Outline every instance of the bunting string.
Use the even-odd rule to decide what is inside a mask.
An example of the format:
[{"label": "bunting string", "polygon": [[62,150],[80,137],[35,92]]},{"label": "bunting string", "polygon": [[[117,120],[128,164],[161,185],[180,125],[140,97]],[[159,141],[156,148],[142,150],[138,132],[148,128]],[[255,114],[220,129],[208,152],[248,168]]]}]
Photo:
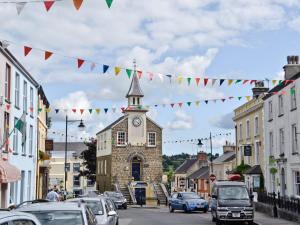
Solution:
[{"label": "bunting string", "polygon": [[[240,86],[249,85],[254,85],[258,82],[271,82],[272,86],[281,85],[286,85],[290,83],[294,83],[296,80],[278,80],[274,79],[272,80],[266,79],[262,80],[252,79],[228,78],[210,78],[213,76],[195,76],[177,75],[157,73],[147,71],[137,70],[137,75],[140,80],[143,76],[150,81],[154,79],[158,79],[162,82],[169,81],[171,85],[173,83],[182,84],[184,83],[189,86],[193,85],[198,86],[200,85],[204,87],[212,87],[231,86],[242,85]],[[34,51],[42,52],[44,60],[47,61],[53,57],[54,55],[70,59],[70,60],[74,61],[74,66],[76,65],[77,69],[81,69],[86,66],[92,71],[100,70],[102,74],[106,74],[111,70],[116,76],[120,76],[122,74],[126,74],[128,77],[130,79],[135,69],[130,68],[126,68],[119,66],[113,66],[106,64],[99,63],[93,60],[87,59],[80,57],[67,56],[67,55],[52,51],[38,48],[27,45],[18,44],[8,40],[0,39],[3,48],[8,48],[10,44],[13,45],[22,46],[24,56],[28,57],[34,49]]]},{"label": "bunting string", "polygon": [[[208,137],[204,137],[206,138],[202,138],[188,139],[184,139],[164,141],[163,143],[166,144],[183,144],[185,143],[196,144],[199,140],[204,141],[211,139]],[[230,132],[227,133],[221,133],[213,135],[212,134],[212,138],[214,138],[222,136],[229,136],[233,134]]]}]

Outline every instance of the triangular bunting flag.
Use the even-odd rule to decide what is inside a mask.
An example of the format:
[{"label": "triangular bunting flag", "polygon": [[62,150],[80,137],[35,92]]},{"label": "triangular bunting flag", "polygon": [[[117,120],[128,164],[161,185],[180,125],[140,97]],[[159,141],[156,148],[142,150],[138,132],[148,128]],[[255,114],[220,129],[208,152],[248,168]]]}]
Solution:
[{"label": "triangular bunting flag", "polygon": [[32,49],[31,47],[25,46],[24,47],[24,55],[27,56],[30,52]]},{"label": "triangular bunting flag", "polygon": [[226,99],[223,98],[222,100],[221,98],[222,102],[225,102]]},{"label": "triangular bunting flag", "polygon": [[95,113],[99,114],[100,113],[100,109],[98,108],[94,110],[97,112]]},{"label": "triangular bunting flag", "polygon": [[288,85],[290,82],[290,80],[285,80],[285,85]]},{"label": "triangular bunting flag", "polygon": [[178,76],[178,78],[177,79],[179,84],[181,84],[183,80],[183,76]]},{"label": "triangular bunting flag", "polygon": [[108,112],[108,108],[104,108],[105,114]]},{"label": "triangular bunting flag", "polygon": [[85,110],[84,109],[80,109],[80,113],[83,114]]},{"label": "triangular bunting flag", "polygon": [[28,2],[17,2],[16,4],[17,14],[20,15],[22,11],[27,3]]},{"label": "triangular bunting flag", "polygon": [[108,8],[110,8],[112,4],[113,0],[106,0],[106,1]]},{"label": "triangular bunting flag", "polygon": [[228,79],[228,86],[230,86],[233,82],[233,80],[232,79]]},{"label": "triangular bunting flag", "polygon": [[88,110],[91,115],[93,110],[93,109],[90,109]]},{"label": "triangular bunting flag", "polygon": [[214,101],[215,104],[217,101],[217,99],[212,100]]},{"label": "triangular bunting flag", "polygon": [[206,86],[208,82],[208,78],[204,78],[204,86]]},{"label": "triangular bunting flag", "polygon": [[42,112],[42,108],[38,108],[38,111],[39,113]]},{"label": "triangular bunting flag", "polygon": [[251,96],[246,96],[247,101],[250,101],[251,100]]},{"label": "triangular bunting flag", "polygon": [[105,74],[109,68],[109,66],[107,65],[103,65],[103,73]]},{"label": "triangular bunting flag", "polygon": [[114,114],[116,111],[116,107],[112,107],[112,110]]},{"label": "triangular bunting flag", "polygon": [[274,86],[275,86],[277,82],[277,80],[272,80],[273,87]]},{"label": "triangular bunting flag", "polygon": [[182,107],[183,103],[178,103],[179,107]]},{"label": "triangular bunting flag", "polygon": [[283,80],[279,80],[278,83],[279,85],[283,84]]},{"label": "triangular bunting flag", "polygon": [[247,83],[248,82],[250,81],[248,80],[244,80],[243,83],[243,85]]},{"label": "triangular bunting flag", "polygon": [[73,3],[76,9],[79,10],[82,4],[83,0],[73,0]]},{"label": "triangular bunting flag", "polygon": [[82,65],[83,65],[84,61],[83,59],[77,59],[78,70]]},{"label": "triangular bunting flag", "polygon": [[153,80],[154,74],[150,72],[148,72],[148,74],[149,80]]},{"label": "triangular bunting flag", "polygon": [[187,79],[188,85],[192,84],[191,83],[191,79],[193,78],[189,77]]},{"label": "triangular bunting flag", "polygon": [[34,108],[33,107],[29,107],[29,111],[32,112],[34,111]]},{"label": "triangular bunting flag", "polygon": [[118,75],[120,73],[121,69],[120,67],[115,67],[115,75]]},{"label": "triangular bunting flag", "polygon": [[214,86],[215,82],[216,84],[217,79],[212,79],[212,86]]},{"label": "triangular bunting flag", "polygon": [[72,112],[75,113],[76,113],[76,109],[72,109]]},{"label": "triangular bunting flag", "polygon": [[205,103],[208,104],[208,100],[205,100]]},{"label": "triangular bunting flag", "polygon": [[51,1],[44,1],[44,3],[47,13],[53,5],[55,1],[53,0]]},{"label": "triangular bunting flag", "polygon": [[142,76],[142,71],[137,71],[138,77],[140,80]]},{"label": "triangular bunting flag", "polygon": [[242,98],[243,97],[238,97],[238,100],[241,100]]},{"label": "triangular bunting flag", "polygon": [[201,79],[197,77],[195,78],[197,86],[199,85],[200,80]]},{"label": "triangular bunting flag", "polygon": [[51,112],[51,108],[46,108],[46,112],[49,113]]},{"label": "triangular bunting flag", "polygon": [[241,82],[243,80],[236,80],[235,84],[237,84]]},{"label": "triangular bunting flag", "polygon": [[48,60],[53,54],[53,53],[49,51],[45,51],[45,58],[44,56],[45,60]]},{"label": "triangular bunting flag", "polygon": [[55,109],[56,114],[59,113],[59,109]]},{"label": "triangular bunting flag", "polygon": [[164,77],[163,74],[158,73],[158,75],[162,83],[164,81]]},{"label": "triangular bunting flag", "polygon": [[200,101],[196,101],[195,103],[197,107],[198,106],[200,105]]},{"label": "triangular bunting flag", "polygon": [[124,107],[121,107],[121,112],[124,113],[125,109]]},{"label": "triangular bunting flag", "polygon": [[220,87],[222,85],[225,80],[226,79],[220,79]]},{"label": "triangular bunting flag", "polygon": [[127,73],[129,80],[131,78],[132,70],[130,69],[126,69],[126,73]]},{"label": "triangular bunting flag", "polygon": [[251,80],[250,84],[255,84],[257,80]]},{"label": "triangular bunting flag", "polygon": [[172,103],[170,104],[172,108],[174,107],[174,103]]},{"label": "triangular bunting flag", "polygon": [[191,106],[191,102],[187,102],[187,105],[190,106]]},{"label": "triangular bunting flag", "polygon": [[7,110],[9,110],[11,106],[10,104],[7,104],[6,107]]},{"label": "triangular bunting flag", "polygon": [[96,65],[96,63],[92,62],[91,65],[90,70],[93,71],[95,69]]}]

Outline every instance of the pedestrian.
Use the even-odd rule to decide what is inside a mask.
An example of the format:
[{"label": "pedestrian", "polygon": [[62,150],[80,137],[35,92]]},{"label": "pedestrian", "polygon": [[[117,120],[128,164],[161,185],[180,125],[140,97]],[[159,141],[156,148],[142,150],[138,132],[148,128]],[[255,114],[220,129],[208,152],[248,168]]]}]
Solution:
[{"label": "pedestrian", "polygon": [[53,201],[51,202],[55,202],[59,201],[59,195],[56,193],[57,192],[53,190],[55,189],[50,189],[50,190],[47,195],[46,198],[46,200]]}]

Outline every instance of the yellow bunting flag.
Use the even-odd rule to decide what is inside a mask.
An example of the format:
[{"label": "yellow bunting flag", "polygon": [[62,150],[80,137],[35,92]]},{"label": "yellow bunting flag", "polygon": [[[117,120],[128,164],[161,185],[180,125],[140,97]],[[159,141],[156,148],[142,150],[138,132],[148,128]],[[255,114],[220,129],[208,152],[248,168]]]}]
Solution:
[{"label": "yellow bunting flag", "polygon": [[115,67],[115,75],[118,75],[120,73],[121,69],[120,67]]},{"label": "yellow bunting flag", "polygon": [[46,108],[46,112],[48,113],[51,112],[51,108]]},{"label": "yellow bunting flag", "polygon": [[228,79],[228,86],[230,86],[233,82],[233,80],[232,79]]},{"label": "yellow bunting flag", "polygon": [[200,105],[200,101],[196,101],[195,103],[197,107],[198,106]]},{"label": "yellow bunting flag", "polygon": [[272,84],[275,86],[277,82],[277,80],[272,80]]},{"label": "yellow bunting flag", "polygon": [[183,80],[183,76],[178,76],[177,80],[179,84],[181,84]]},{"label": "yellow bunting flag", "polygon": [[79,10],[82,4],[83,0],[73,0],[74,5],[77,10]]},{"label": "yellow bunting flag", "polygon": [[99,114],[100,113],[100,109],[98,108],[94,110],[97,112],[95,113]]},{"label": "yellow bunting flag", "polygon": [[246,96],[247,101],[250,101],[251,100],[251,96]]}]

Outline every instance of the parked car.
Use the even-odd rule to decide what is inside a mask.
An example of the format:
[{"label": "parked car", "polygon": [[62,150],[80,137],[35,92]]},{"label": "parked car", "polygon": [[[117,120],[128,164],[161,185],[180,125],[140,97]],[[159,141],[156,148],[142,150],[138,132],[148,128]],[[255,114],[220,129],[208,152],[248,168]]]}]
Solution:
[{"label": "parked car", "polygon": [[[83,197],[81,198],[69,199],[66,201],[71,202],[76,202],[80,201],[84,203],[90,207],[95,216],[97,220],[97,223],[101,225],[118,225],[119,218],[115,208],[114,207],[114,203],[104,197]],[[111,215],[115,213],[111,213],[116,211],[115,215]]]},{"label": "parked car", "polygon": [[209,207],[208,202],[200,197],[200,196],[193,192],[177,192],[179,193],[174,193],[171,197],[169,201],[169,210],[170,212],[174,212],[174,210],[184,210],[187,214],[187,212],[198,211],[202,211],[205,213],[208,211]]},{"label": "parked car", "polygon": [[125,197],[124,197],[122,193],[118,192],[112,192],[106,191],[105,193],[104,191],[104,196],[105,196],[111,199],[115,204],[118,208],[128,209],[127,208],[127,201]]},{"label": "parked car", "polygon": [[96,219],[91,209],[87,205],[80,202],[75,203],[67,202],[50,202],[48,203],[38,203],[29,205],[25,205],[16,209],[15,211],[24,212],[35,215],[42,225],[97,225]]},{"label": "parked car", "polygon": [[223,222],[236,221],[241,222],[239,223],[247,222],[252,225],[254,218],[253,200],[253,195],[250,195],[246,186],[243,182],[229,181],[221,181],[215,183],[212,189],[211,210],[212,216],[212,220],[218,225],[222,224]]},{"label": "parked car", "polygon": [[36,225],[41,225],[41,224],[38,219],[34,216],[30,214],[18,212],[0,211],[0,224],[8,225],[17,225],[21,224]]}]

